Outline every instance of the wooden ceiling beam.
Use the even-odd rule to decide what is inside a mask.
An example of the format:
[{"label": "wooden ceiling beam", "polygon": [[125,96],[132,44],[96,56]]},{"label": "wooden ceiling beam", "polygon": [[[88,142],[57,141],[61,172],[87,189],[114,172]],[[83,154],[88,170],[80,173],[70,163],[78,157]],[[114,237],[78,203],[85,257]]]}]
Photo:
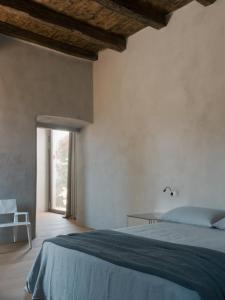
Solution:
[{"label": "wooden ceiling beam", "polygon": [[142,4],[139,2],[132,0],[96,0],[94,1],[98,3],[104,7],[117,13],[134,19],[138,22],[143,24],[147,26],[150,26],[157,29],[161,29],[161,28],[166,26],[168,23],[170,16],[165,12],[163,12],[157,9],[152,5],[148,2],[149,3],[146,2]]},{"label": "wooden ceiling beam", "polygon": [[212,4],[217,0],[197,0],[199,3],[205,6],[207,6]]},{"label": "wooden ceiling beam", "polygon": [[21,12],[29,14],[30,16],[47,23],[56,25],[68,30],[77,31],[99,43],[99,42],[106,48],[110,48],[118,51],[122,51],[126,49],[126,38],[118,34],[112,33],[98,27],[93,26],[85,22],[71,17],[55,11],[43,5],[33,1],[29,0],[0,0],[0,4],[6,7],[14,9]]},{"label": "wooden ceiling beam", "polygon": [[69,44],[60,42],[44,36],[32,32],[1,21],[0,22],[0,33],[29,42],[55,50],[69,55],[86,59],[94,61],[98,59],[98,55],[95,53],[88,50],[73,46]]}]

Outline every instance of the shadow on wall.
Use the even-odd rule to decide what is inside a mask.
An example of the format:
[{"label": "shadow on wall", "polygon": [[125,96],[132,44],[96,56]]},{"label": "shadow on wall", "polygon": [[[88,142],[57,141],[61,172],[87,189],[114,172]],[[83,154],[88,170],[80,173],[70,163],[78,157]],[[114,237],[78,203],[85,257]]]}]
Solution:
[{"label": "shadow on wall", "polygon": [[13,47],[14,43],[14,40],[0,34],[0,51],[5,48],[8,48]]}]

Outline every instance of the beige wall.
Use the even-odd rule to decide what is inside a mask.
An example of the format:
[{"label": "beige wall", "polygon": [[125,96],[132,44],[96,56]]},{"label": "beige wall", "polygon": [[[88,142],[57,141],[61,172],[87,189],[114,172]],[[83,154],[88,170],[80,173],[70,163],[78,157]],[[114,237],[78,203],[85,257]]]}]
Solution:
[{"label": "beige wall", "polygon": [[37,185],[36,192],[36,208],[37,212],[43,212],[48,211],[49,193],[49,163],[48,142],[48,129],[42,128],[37,128],[37,179],[36,177],[37,182],[36,187]]},{"label": "beige wall", "polygon": [[[175,13],[167,28],[158,31],[148,28],[130,38],[127,51],[119,54],[109,50],[102,53],[98,62],[94,63],[94,123],[81,135],[84,158],[83,163],[84,172],[81,179],[85,183],[79,192],[79,197],[85,200],[79,203],[79,221],[96,228],[125,226],[126,213],[162,211],[181,205],[189,204],[225,208],[225,17],[225,1],[219,0],[213,5],[206,8],[195,2]],[[179,196],[173,199],[161,191],[167,185],[173,185],[179,190]]]},{"label": "beige wall", "polygon": [[[16,198],[18,202],[18,209],[24,211],[29,211],[31,215],[31,219],[34,235],[35,225],[36,195],[36,117],[40,115],[57,116],[62,117],[75,118],[87,121],[92,121],[93,113],[92,84],[92,63],[87,61],[80,60],[39,47],[21,42],[1,35],[0,38],[0,81],[0,199]],[[5,230],[0,232],[0,240],[7,240],[12,237],[11,232]]]}]

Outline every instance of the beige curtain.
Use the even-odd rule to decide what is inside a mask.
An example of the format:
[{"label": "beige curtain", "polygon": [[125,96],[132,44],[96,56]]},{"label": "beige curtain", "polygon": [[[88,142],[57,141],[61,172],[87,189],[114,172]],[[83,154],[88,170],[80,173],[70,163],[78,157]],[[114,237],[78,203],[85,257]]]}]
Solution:
[{"label": "beige curtain", "polygon": [[77,140],[77,132],[70,132],[69,141],[69,145],[68,166],[68,178],[67,183],[68,187],[67,200],[67,204],[65,217],[68,218],[70,217],[76,219],[76,214],[77,194],[77,176],[76,172],[77,166],[76,162],[77,158],[77,144],[76,146]]}]

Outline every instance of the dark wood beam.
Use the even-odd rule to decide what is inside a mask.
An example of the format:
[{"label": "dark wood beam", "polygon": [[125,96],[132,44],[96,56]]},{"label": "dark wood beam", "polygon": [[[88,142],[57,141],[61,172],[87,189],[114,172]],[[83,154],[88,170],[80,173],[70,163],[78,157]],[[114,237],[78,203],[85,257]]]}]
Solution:
[{"label": "dark wood beam", "polygon": [[26,13],[33,17],[42,21],[62,27],[70,30],[79,32],[91,39],[93,43],[95,41],[102,44],[105,48],[110,48],[118,51],[122,51],[126,49],[126,38],[118,34],[112,33],[97,27],[91,25],[83,21],[75,19],[71,17],[55,11],[43,5],[33,1],[29,0],[0,0],[0,4],[6,7],[15,9],[21,12]]},{"label": "dark wood beam", "polygon": [[84,58],[89,60],[93,60],[93,61],[98,59],[98,55],[96,53],[64,43],[61,42],[29,31],[23,29],[7,23],[0,21],[0,33],[23,40],[49,48],[70,55],[77,57]]},{"label": "dark wood beam", "polygon": [[212,4],[217,0],[197,0],[199,3],[205,6],[207,6]]},{"label": "dark wood beam", "polygon": [[146,1],[141,4],[140,2],[132,0],[94,0],[98,3],[108,9],[114,11],[119,14],[132,18],[141,23],[147,26],[150,26],[159,29],[166,26],[169,20],[169,17],[166,12],[163,12],[157,9],[152,5],[148,2]]}]

